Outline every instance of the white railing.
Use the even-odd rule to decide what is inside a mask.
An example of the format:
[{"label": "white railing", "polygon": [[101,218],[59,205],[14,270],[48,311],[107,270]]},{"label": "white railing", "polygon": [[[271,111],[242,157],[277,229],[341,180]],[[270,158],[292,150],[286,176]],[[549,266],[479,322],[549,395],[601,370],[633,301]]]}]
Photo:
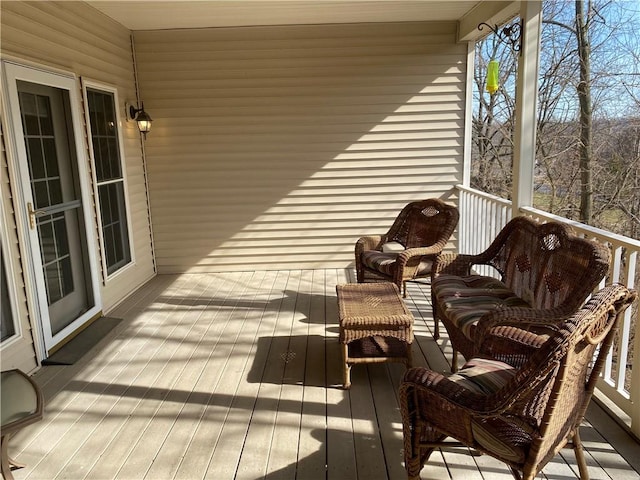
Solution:
[{"label": "white railing", "polygon": [[[640,352],[640,308],[635,305],[626,311],[619,330],[615,346],[609,354],[607,361],[598,389],[606,398],[608,406],[612,407],[611,403],[620,410],[617,414],[636,436],[640,438],[640,366],[633,366],[634,352]],[[510,201],[462,186],[457,186],[460,196],[459,252],[464,253],[477,253],[483,251],[495,236],[512,217],[512,205]],[[636,276],[640,269],[640,241],[592,227],[532,208],[521,208],[519,213],[543,222],[551,220],[570,224],[578,235],[596,240],[610,246],[612,260],[608,276],[601,285],[619,282],[630,288],[635,288]]]},{"label": "white railing", "polygon": [[484,251],[511,218],[512,210],[512,202],[502,198],[458,185],[458,189],[460,193],[459,202],[460,217],[459,224],[459,243],[458,247],[460,253],[478,253]]}]

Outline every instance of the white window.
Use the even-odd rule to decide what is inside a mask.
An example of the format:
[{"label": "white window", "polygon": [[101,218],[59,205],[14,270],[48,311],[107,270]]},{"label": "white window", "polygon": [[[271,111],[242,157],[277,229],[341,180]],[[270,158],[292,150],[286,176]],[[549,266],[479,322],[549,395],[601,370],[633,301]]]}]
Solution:
[{"label": "white window", "polygon": [[11,298],[9,292],[6,270],[4,254],[1,243],[0,245],[0,331],[1,337],[0,342],[10,339],[15,336],[16,332],[15,320],[13,315]]},{"label": "white window", "polygon": [[122,160],[122,144],[118,124],[116,91],[105,88],[85,85],[85,92],[90,132],[90,140],[96,185],[102,249],[102,259],[107,278],[133,262],[132,250],[125,178]]},{"label": "white window", "polygon": [[13,283],[9,285],[9,279],[13,279],[11,258],[8,257],[8,252],[7,245],[9,245],[7,223],[6,223],[2,204],[0,201],[0,346],[5,347],[14,339],[18,338],[21,334],[20,326],[17,321],[18,316],[15,310],[16,304],[15,289]]}]

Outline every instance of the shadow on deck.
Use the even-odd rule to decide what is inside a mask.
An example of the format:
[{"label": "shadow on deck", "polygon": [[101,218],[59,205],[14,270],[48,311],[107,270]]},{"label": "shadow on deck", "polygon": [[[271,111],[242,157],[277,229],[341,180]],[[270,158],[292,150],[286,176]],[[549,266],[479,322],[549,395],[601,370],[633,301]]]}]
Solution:
[{"label": "shadow on deck", "polygon": [[[14,471],[15,479],[208,479],[405,479],[402,461],[402,429],[396,391],[404,368],[398,364],[356,365],[352,371],[352,390],[340,389],[341,375],[335,284],[353,281],[353,271],[319,270],[158,276],[109,314],[124,321],[88,354],[73,366],[45,366],[34,377],[43,389],[46,399],[45,420],[24,430],[12,440],[11,453],[28,467]],[[591,405],[582,433],[592,478],[640,479],[640,447],[597,406]],[[410,283],[407,303],[415,318],[414,363],[447,372],[450,350],[446,336],[434,342],[428,286]],[[488,457],[444,451],[434,456],[422,473],[422,479],[512,478],[506,466]],[[558,455],[543,471],[544,478],[577,478],[577,468],[571,451]]]}]

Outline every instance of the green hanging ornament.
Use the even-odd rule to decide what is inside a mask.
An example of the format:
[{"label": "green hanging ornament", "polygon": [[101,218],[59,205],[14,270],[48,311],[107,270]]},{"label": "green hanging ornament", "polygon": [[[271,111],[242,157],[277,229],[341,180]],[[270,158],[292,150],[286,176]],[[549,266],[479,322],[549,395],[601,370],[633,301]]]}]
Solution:
[{"label": "green hanging ornament", "polygon": [[498,90],[499,86],[499,62],[496,60],[491,60],[488,65],[487,68],[486,87],[486,91],[492,94]]}]

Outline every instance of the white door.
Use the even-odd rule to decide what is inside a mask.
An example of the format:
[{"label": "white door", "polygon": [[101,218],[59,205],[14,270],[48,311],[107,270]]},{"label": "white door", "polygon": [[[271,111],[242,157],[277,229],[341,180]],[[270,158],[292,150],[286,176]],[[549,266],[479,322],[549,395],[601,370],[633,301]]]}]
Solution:
[{"label": "white door", "polygon": [[71,334],[100,311],[94,244],[90,226],[92,217],[87,214],[87,201],[84,192],[88,191],[85,154],[77,139],[82,137],[78,134],[79,103],[74,96],[76,81],[72,78],[47,73],[11,64],[5,64],[7,86],[20,182],[23,207],[23,229],[30,241],[31,267],[45,349],[43,355]]}]

